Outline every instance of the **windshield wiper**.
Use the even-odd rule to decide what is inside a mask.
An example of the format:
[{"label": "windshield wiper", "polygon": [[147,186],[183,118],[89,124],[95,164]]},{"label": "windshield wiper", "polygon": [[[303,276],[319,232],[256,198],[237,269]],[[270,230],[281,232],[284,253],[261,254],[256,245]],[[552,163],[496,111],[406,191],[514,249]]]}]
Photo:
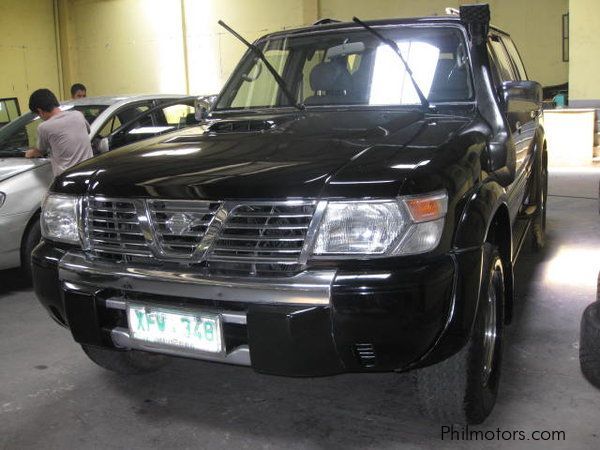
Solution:
[{"label": "windshield wiper", "polygon": [[306,109],[302,103],[298,103],[281,76],[277,72],[275,68],[270,64],[261,50],[257,47],[247,41],[235,31],[221,20],[219,20],[218,23],[246,46],[263,62],[278,84],[289,101],[293,106],[300,110]]},{"label": "windshield wiper", "polygon": [[356,17],[353,17],[353,21],[364,28],[376,37],[380,41],[384,44],[390,47],[398,55],[402,62],[411,80],[415,90],[419,98],[422,105],[425,109],[429,109],[431,107],[429,102],[418,85],[414,77],[411,69],[407,62],[403,56],[396,42],[383,36],[378,32],[371,27],[360,20]]}]

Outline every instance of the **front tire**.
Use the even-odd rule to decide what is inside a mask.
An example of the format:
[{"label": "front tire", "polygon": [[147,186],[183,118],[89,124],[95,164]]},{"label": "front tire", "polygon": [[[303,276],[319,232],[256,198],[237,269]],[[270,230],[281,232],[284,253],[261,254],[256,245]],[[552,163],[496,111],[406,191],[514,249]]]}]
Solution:
[{"label": "front tire", "polygon": [[484,244],[484,269],[475,324],[470,339],[464,348],[456,354],[438,364],[417,371],[417,388],[419,400],[424,414],[443,423],[464,424],[481,424],[491,412],[495,404],[501,371],[503,327],[503,308],[505,296],[503,266],[497,247],[488,243]]},{"label": "front tire", "polygon": [[103,368],[124,375],[130,375],[148,373],[153,372],[158,370],[168,363],[168,356],[133,350],[127,351],[114,350],[106,348],[82,344],[82,348],[85,353],[94,363]]},{"label": "front tire", "polygon": [[41,231],[39,217],[36,217],[29,225],[26,230],[21,247],[21,271],[23,275],[28,281],[32,281],[32,276],[31,259],[33,250],[41,240]]}]

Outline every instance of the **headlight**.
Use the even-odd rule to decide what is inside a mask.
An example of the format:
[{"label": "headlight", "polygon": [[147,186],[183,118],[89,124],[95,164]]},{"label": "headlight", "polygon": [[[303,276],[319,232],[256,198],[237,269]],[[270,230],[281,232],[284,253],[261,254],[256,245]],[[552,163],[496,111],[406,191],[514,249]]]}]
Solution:
[{"label": "headlight", "polygon": [[0,193],[0,207],[2,207],[4,203],[6,198],[6,194],[5,194],[1,192]]},{"label": "headlight", "polygon": [[41,231],[43,237],[51,240],[75,244],[80,243],[78,224],[78,198],[72,196],[56,194],[50,194],[46,196],[42,205],[41,220]]},{"label": "headlight", "polygon": [[317,235],[312,253],[317,256],[352,255],[391,256],[423,253],[435,249],[440,241],[447,209],[447,195],[444,191],[420,196],[403,197],[393,200],[342,202],[330,202],[327,206]]}]

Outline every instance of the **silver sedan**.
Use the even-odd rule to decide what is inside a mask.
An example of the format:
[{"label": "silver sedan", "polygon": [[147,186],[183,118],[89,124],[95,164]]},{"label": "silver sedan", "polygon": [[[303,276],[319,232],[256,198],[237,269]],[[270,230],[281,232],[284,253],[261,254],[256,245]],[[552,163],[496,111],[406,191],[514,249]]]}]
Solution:
[{"label": "silver sedan", "polygon": [[[28,159],[23,156],[26,149],[36,146],[37,128],[42,121],[33,113],[27,113],[0,128],[0,270],[21,266],[26,274],[30,275],[30,257],[32,249],[40,241],[39,217],[40,205],[43,197],[53,179],[50,163],[46,158]],[[75,109],[82,112],[90,124],[90,138],[96,154],[177,129],[198,124],[199,115],[195,110],[198,105],[198,97],[176,95],[141,95],[133,96],[84,98],[63,103],[61,109]]]}]

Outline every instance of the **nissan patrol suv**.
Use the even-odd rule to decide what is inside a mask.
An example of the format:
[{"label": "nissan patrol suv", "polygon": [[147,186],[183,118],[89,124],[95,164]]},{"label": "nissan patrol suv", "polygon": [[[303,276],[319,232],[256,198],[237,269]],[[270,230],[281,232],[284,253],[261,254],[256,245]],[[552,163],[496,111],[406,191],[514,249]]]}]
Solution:
[{"label": "nissan patrol suv", "polygon": [[416,371],[418,397],[427,415],[453,423],[481,423],[495,404],[500,376],[504,328],[511,320],[513,308],[513,266],[524,241],[543,246],[547,177],[540,85],[529,79],[510,35],[489,25],[488,6],[462,6],[459,14],[429,18],[342,22],[324,20],[308,27],[271,33],[251,44],[221,22],[249,48],[204,119],[207,127],[189,129],[117,150],[82,163],[56,178],[44,202],[41,220],[43,239],[32,255],[36,295],[54,320],[68,328],[89,358],[104,368],[128,374],[160,368],[173,356],[249,366],[257,372],[289,376],[321,376],[347,372]]}]

